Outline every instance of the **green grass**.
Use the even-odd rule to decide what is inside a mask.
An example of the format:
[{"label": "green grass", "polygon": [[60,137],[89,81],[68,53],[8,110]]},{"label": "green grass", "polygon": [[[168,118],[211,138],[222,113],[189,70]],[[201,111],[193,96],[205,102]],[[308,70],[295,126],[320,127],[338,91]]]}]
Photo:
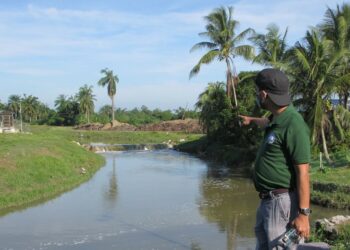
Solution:
[{"label": "green grass", "polygon": [[[126,144],[159,143],[171,141],[177,144],[182,138],[187,141],[199,138],[202,135],[195,135],[176,132],[132,132],[102,131],[78,131],[71,128],[63,127],[35,126],[30,126],[30,134],[0,134],[0,214],[5,212],[5,208],[17,207],[42,200],[51,198],[61,193],[73,188],[92,177],[95,172],[103,165],[104,161],[102,156],[87,151],[72,141],[77,141],[81,143],[98,142],[117,144]],[[87,174],[81,174],[81,168],[86,168]]]},{"label": "green grass", "polygon": [[[50,135],[46,133],[35,133],[33,134],[0,134],[0,209],[23,205],[34,201],[51,197],[70,189],[88,179],[103,165],[104,159],[99,155],[91,153],[78,146],[70,141],[55,134]],[[82,167],[88,171],[85,175],[80,173]]]},{"label": "green grass", "polygon": [[326,207],[330,207],[342,209],[350,209],[350,153],[346,151],[340,151],[331,155],[332,160],[335,162],[332,166],[324,161],[324,168],[321,169],[319,159],[315,158],[311,163],[312,168],[310,174],[312,186],[311,199],[313,203],[321,205]]},{"label": "green grass", "polygon": [[345,250],[350,249],[350,224],[344,224],[339,226],[338,226],[337,230],[338,232],[336,236],[330,237],[329,236],[321,227],[321,229],[317,231],[313,230],[310,240],[314,242],[325,242],[329,244],[333,250]]}]

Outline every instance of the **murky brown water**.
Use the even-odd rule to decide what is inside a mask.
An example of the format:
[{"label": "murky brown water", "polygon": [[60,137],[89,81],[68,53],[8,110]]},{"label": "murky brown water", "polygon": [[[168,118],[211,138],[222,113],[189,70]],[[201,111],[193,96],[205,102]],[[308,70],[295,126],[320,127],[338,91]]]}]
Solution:
[{"label": "murky brown water", "polygon": [[[254,249],[255,242],[253,229],[258,198],[250,180],[233,176],[228,169],[215,165],[209,167],[207,163],[189,155],[169,150],[161,151],[134,151],[104,154],[108,163],[90,181],[71,191],[57,198],[29,208],[11,212],[0,217],[0,250],[45,249],[82,249],[86,250],[131,249]],[[313,218],[327,217],[339,213],[338,211],[314,207]]]}]

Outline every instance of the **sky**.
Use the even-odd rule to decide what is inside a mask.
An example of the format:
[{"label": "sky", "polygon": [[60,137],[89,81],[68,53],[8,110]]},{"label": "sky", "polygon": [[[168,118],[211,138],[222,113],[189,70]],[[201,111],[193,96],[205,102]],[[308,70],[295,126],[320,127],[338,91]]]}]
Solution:
[{"label": "sky", "polygon": [[[85,84],[93,86],[96,102],[96,110],[111,102],[107,94],[107,89],[96,85],[101,76],[101,69],[108,68],[118,75],[119,80],[115,102],[117,108],[130,109],[144,105],[152,109],[156,108],[172,110],[181,107],[193,108],[199,95],[205,88],[209,82],[225,81],[225,63],[215,62],[209,65],[204,65],[198,75],[189,80],[189,72],[206,50],[189,53],[193,45],[206,39],[197,35],[205,30],[205,22],[203,18],[216,8],[222,6],[234,6],[234,18],[240,22],[237,33],[251,26],[257,33],[266,33],[266,26],[274,22],[283,30],[288,27],[288,44],[293,45],[296,41],[300,41],[310,27],[319,24],[323,19],[327,6],[333,9],[345,1],[335,0],[230,0],[131,0],[127,1],[115,0],[96,1],[88,0],[35,0],[31,1],[21,0],[0,0],[0,101],[6,103],[11,94],[37,96],[43,102],[53,109],[55,99],[61,94],[72,96]],[[237,71],[260,70],[261,66],[236,57],[235,62]]]}]

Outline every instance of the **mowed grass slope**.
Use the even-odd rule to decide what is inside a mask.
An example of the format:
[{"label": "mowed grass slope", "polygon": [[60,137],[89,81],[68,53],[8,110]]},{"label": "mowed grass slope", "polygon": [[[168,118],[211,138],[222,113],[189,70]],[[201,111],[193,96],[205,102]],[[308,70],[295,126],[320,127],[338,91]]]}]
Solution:
[{"label": "mowed grass slope", "polygon": [[[89,152],[76,144],[70,141],[67,137],[63,137],[58,134],[38,131],[32,134],[0,134],[0,209],[10,207],[17,206],[43,199],[49,198],[70,189],[87,180],[103,165],[104,161],[102,156]],[[86,174],[81,174],[81,168],[86,168]]]}]

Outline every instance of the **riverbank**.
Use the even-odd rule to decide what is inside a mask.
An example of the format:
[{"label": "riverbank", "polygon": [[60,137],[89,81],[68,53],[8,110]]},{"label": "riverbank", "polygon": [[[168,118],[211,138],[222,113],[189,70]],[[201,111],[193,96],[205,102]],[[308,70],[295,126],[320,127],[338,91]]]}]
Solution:
[{"label": "riverbank", "polygon": [[198,139],[201,135],[195,135],[178,132],[131,132],[109,131],[84,131],[74,130],[69,127],[31,126],[30,133],[22,134],[0,134],[0,212],[12,207],[17,207],[43,200],[56,196],[75,187],[91,178],[94,174],[104,163],[103,157],[88,151],[74,142],[85,143],[96,142],[122,144],[163,143],[163,142],[175,144],[181,142]]},{"label": "riverbank", "polygon": [[[311,199],[312,203],[326,207],[345,209],[350,209],[350,152],[342,151],[331,154],[335,167],[331,167],[329,164],[325,163],[324,168],[320,169],[319,157],[315,156],[311,163],[311,168],[310,172],[312,188],[311,193]],[[232,145],[209,144],[205,137],[200,138],[200,139],[180,144],[176,146],[177,150],[193,154],[205,159],[215,161],[225,165],[233,169],[234,172],[238,172],[246,177],[251,177],[252,165],[254,161],[257,148],[252,147],[250,148],[239,147]]]},{"label": "riverbank", "polygon": [[76,186],[92,177],[95,172],[104,164],[104,159],[99,155],[89,152],[75,144],[66,138],[54,133],[47,133],[46,129],[27,134],[0,134],[0,209],[22,206],[22,205],[50,198],[71,189]]}]

